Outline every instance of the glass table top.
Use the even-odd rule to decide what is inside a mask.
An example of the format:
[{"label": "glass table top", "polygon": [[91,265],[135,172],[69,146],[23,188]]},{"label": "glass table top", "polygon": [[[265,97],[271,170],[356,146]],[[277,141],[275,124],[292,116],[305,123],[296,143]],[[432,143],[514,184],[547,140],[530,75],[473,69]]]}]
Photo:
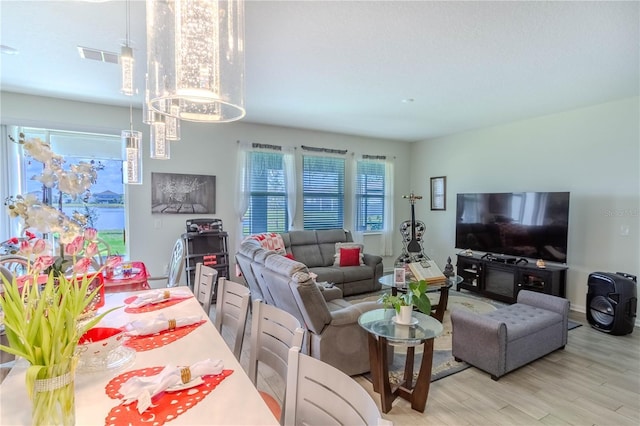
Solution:
[{"label": "glass table top", "polygon": [[443,331],[443,326],[439,321],[432,317],[415,311],[411,314],[415,324],[409,325],[399,324],[395,322],[396,313],[394,309],[376,309],[364,313],[358,318],[359,325],[368,332],[380,337],[384,337],[391,343],[395,343],[410,346],[421,344],[426,340],[434,338],[440,335]]},{"label": "glass table top", "polygon": [[[464,279],[460,276],[457,275],[453,277],[447,278],[446,283],[442,285],[431,285],[427,287],[427,292],[434,292],[439,291],[443,287],[451,287],[455,284],[461,283]],[[401,290],[406,289],[407,283],[403,285],[396,285],[394,278],[394,274],[387,274],[382,276],[378,279],[379,283],[385,286],[390,287],[396,287]]]}]

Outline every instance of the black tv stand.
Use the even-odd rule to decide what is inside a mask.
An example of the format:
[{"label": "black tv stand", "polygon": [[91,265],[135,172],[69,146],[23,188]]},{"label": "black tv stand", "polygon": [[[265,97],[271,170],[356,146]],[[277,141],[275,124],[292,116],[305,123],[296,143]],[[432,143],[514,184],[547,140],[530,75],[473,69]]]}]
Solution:
[{"label": "black tv stand", "polygon": [[525,289],[565,297],[566,276],[567,266],[547,264],[544,268],[537,267],[535,262],[530,262],[523,258],[520,259],[489,254],[477,255],[457,254],[457,274],[463,278],[462,282],[457,285],[457,290],[464,289],[481,294],[489,298],[509,303],[516,303],[517,294],[521,289]]}]

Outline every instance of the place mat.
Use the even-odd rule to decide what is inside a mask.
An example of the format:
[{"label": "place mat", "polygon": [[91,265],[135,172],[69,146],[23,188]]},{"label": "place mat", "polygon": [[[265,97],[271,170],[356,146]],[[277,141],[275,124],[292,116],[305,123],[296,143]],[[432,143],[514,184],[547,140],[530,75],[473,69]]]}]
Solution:
[{"label": "place mat", "polygon": [[[233,373],[233,370],[223,370],[221,374],[202,377],[204,383],[198,386],[174,392],[161,392],[152,399],[153,405],[140,415],[137,410],[137,402],[126,405],[121,403],[111,409],[105,418],[105,426],[126,425],[149,423],[156,425],[161,425],[174,419],[195,406],[205,398],[220,382]],[[133,376],[152,376],[161,372],[165,366],[151,367],[130,371],[119,375],[109,381],[105,388],[106,394],[113,399],[119,399],[123,397],[119,392],[120,386]]]},{"label": "place mat", "polygon": [[[188,298],[181,299],[169,299],[169,300],[153,304],[151,304],[139,307],[131,307],[127,306],[124,311],[127,313],[145,313],[154,311],[162,309],[171,306],[175,305],[183,301],[188,300]],[[124,300],[124,303],[127,304],[132,303],[138,296],[131,296]]]},{"label": "place mat", "polygon": [[124,345],[133,349],[137,352],[147,351],[164,346],[177,340],[187,335],[207,321],[205,320],[200,321],[200,322],[171,330],[165,330],[154,334],[142,336],[130,336]]}]

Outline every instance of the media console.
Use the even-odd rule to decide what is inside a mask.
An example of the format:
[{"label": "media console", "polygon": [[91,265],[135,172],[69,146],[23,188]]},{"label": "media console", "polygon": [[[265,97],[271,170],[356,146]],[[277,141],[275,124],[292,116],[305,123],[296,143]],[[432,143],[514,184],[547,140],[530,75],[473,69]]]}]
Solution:
[{"label": "media console", "polygon": [[519,291],[523,289],[532,290],[565,298],[566,275],[567,267],[563,266],[546,264],[544,268],[537,267],[535,262],[530,262],[523,258],[501,257],[490,255],[466,254],[462,253],[457,255],[457,275],[461,276],[463,281],[457,284],[456,290],[464,289],[478,293],[489,298],[509,303],[515,303]]}]

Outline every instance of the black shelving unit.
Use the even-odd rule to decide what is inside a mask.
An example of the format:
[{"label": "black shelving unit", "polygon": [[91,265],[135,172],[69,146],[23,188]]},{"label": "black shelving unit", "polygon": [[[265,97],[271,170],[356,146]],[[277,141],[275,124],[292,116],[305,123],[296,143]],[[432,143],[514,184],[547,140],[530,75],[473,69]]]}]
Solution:
[{"label": "black shelving unit", "polygon": [[[228,235],[222,228],[222,221],[218,219],[191,219],[187,221],[187,232],[182,235],[185,245],[185,272],[187,279],[187,283],[192,290],[195,278],[195,271],[197,263],[201,263],[206,266],[212,267],[218,271],[218,278],[222,277],[229,278],[229,268]],[[215,290],[213,296],[212,302],[215,302]]]}]

